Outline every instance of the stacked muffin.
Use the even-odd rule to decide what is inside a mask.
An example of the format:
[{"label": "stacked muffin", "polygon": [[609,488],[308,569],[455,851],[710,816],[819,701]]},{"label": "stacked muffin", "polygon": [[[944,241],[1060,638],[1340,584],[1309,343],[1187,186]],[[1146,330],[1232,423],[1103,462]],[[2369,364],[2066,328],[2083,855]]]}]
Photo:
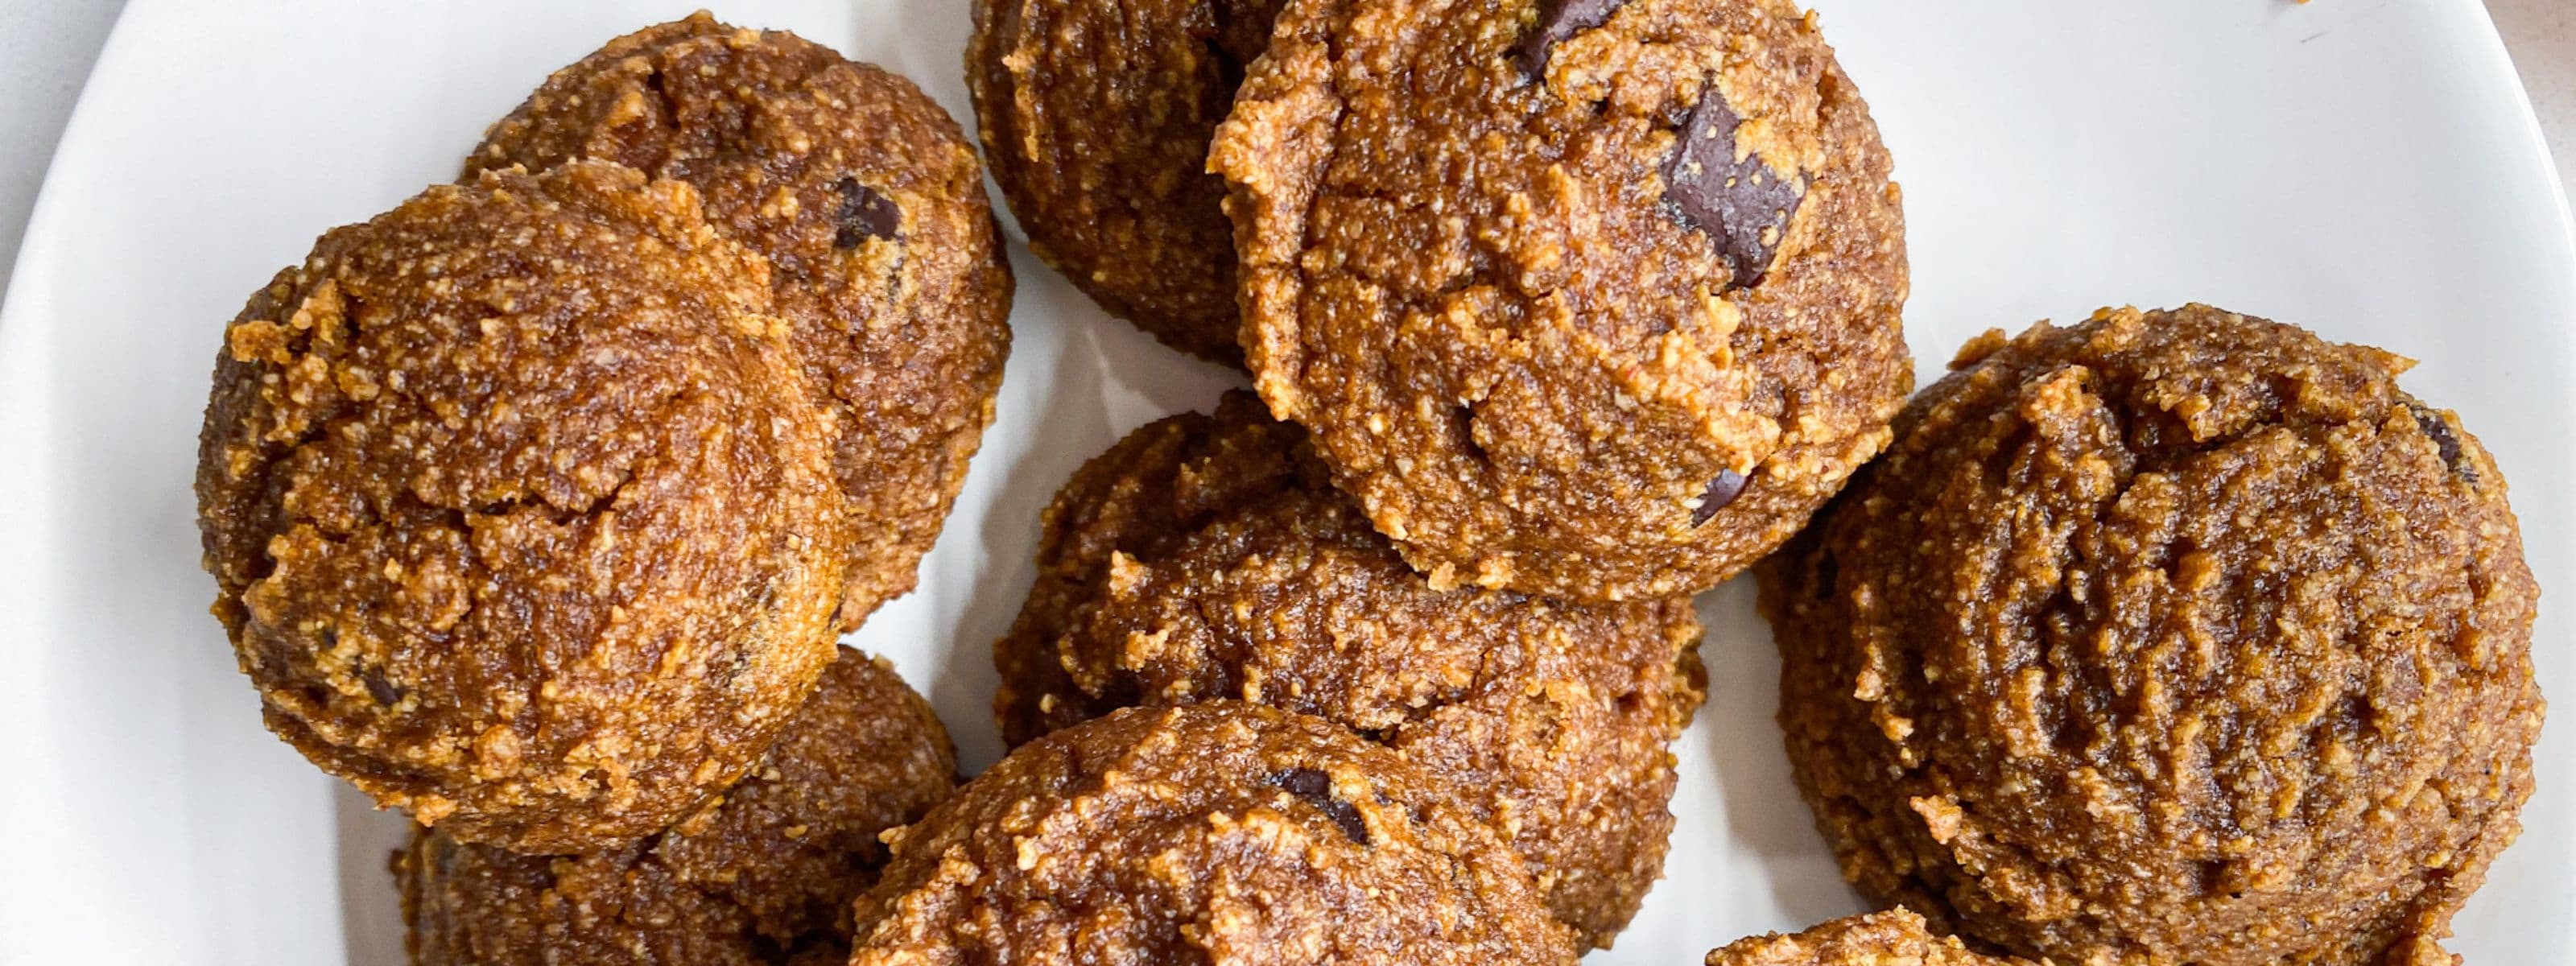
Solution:
[{"label": "stacked muffin", "polygon": [[534,855],[460,841],[443,829],[419,829],[391,864],[401,891],[411,960],[421,964],[520,963],[576,964],[671,963],[819,966],[848,960],[851,902],[871,884],[886,855],[879,836],[919,818],[951,793],[957,768],[948,735],[927,704],[883,662],[843,647],[813,696],[790,718],[759,764],[740,781],[670,828],[623,844],[570,855]]},{"label": "stacked muffin", "polygon": [[[1787,4],[1639,3],[1632,10],[1328,0],[1280,4],[998,0],[977,4],[967,63],[989,162],[1037,252],[1107,308],[1186,352],[1249,366],[1259,391],[1144,427],[1082,468],[1048,508],[1032,597],[997,652],[1000,726],[1018,751],[896,842],[894,865],[862,905],[858,961],[1020,962],[1070,947],[1076,960],[1236,959],[1258,939],[1300,959],[1557,961],[1612,941],[1662,870],[1675,778],[1671,745],[1704,696],[1689,595],[1733,575],[1785,538],[1878,446],[1910,380],[1898,320],[1905,272],[1896,195],[1873,126],[1812,25]],[[1468,877],[1411,875],[1424,839]],[[1178,855],[1272,856],[1208,869]]]},{"label": "stacked muffin", "polygon": [[1245,702],[1322,718],[1395,752],[1450,791],[1526,865],[1546,906],[1587,945],[1604,945],[1630,919],[1663,864],[1675,778],[1669,744],[1689,722],[1705,692],[1696,650],[1701,628],[1686,598],[1582,604],[1479,588],[1437,589],[1409,567],[1338,490],[1301,429],[1272,419],[1249,393],[1230,394],[1213,415],[1185,414],[1145,426],[1079,470],[1047,511],[1036,588],[995,658],[1003,681],[995,704],[1005,739],[1016,745],[1128,706]]},{"label": "stacked muffin", "polygon": [[834,643],[886,598],[908,590],[988,422],[1007,347],[1011,287],[974,153],[955,123],[908,82],[787,34],[735,29],[700,15],[622,38],[553,76],[474,150],[460,185],[436,186],[371,221],[334,230],[254,297],[226,332],[202,438],[198,485],[205,550],[223,619],[272,729],[313,760],[424,827],[400,861],[417,962],[819,961],[845,954],[849,902],[883,856],[877,833],[915,818],[946,793],[956,771],[945,730],[893,672]]},{"label": "stacked muffin", "polygon": [[1886,425],[1912,384],[1899,318],[1907,279],[1898,191],[1869,112],[1809,18],[1785,0],[1691,0],[1465,3],[1442,0],[1341,0],[1289,3],[982,0],[967,58],[986,154],[1034,249],[1110,309],[1175,344],[1217,359],[1241,354],[1272,413],[1307,427],[1334,480],[1405,559],[1440,587],[1473,585],[1584,601],[1688,595],[1723,581],[1781,542],[1887,440]]},{"label": "stacked muffin", "polygon": [[1036,252],[1108,309],[1188,353],[1248,369],[1254,390],[1142,427],[1079,469],[1046,510],[1031,596],[995,652],[1006,759],[961,788],[940,723],[890,671],[831,642],[909,584],[991,411],[1009,292],[972,152],[910,84],[797,39],[693,18],[628,35],[553,77],[473,152],[466,179],[331,235],[257,296],[228,332],[203,441],[199,493],[218,610],[280,736],[424,827],[397,861],[416,962],[1075,963],[1563,963],[1614,941],[1665,866],[1678,737],[1706,694],[1690,596],[1755,566],[1783,659],[1781,721],[1797,781],[1849,878],[1885,911],[1716,949],[1708,963],[2442,964],[2446,923],[2517,829],[2542,709],[2528,657],[2535,595],[2498,467],[2457,420],[2396,388],[2404,359],[2201,305],[1983,337],[1912,401],[1901,200],[1868,110],[1806,13],[1781,0],[977,0],[967,65],[987,159]]}]

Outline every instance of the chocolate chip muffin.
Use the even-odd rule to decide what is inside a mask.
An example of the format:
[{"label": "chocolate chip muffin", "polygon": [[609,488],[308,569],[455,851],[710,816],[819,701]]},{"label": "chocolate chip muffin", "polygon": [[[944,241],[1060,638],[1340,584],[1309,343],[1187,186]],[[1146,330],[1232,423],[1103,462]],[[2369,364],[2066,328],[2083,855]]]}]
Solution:
[{"label": "chocolate chip muffin", "polygon": [[1705,695],[1696,648],[1701,629],[1686,598],[1582,605],[1481,588],[1432,589],[1329,481],[1297,426],[1272,420],[1256,397],[1229,393],[1213,415],[1183,414],[1143,427],[1079,470],[1048,510],[1036,589],[1010,635],[996,646],[1002,681],[996,708],[1007,740],[1015,744],[1124,706],[1239,699],[1330,719],[1397,751],[1453,787],[1529,866],[1550,909],[1588,944],[1608,946],[1660,873],[1673,818],[1674,760],[1668,749]]},{"label": "chocolate chip muffin", "polygon": [[1241,366],[1232,229],[1221,208],[1225,183],[1206,170],[1212,132],[1229,110],[1246,65],[1261,54],[1281,0],[976,0],[966,70],[991,171],[1036,253],[1102,306],[1180,350],[1223,364]]},{"label": "chocolate chip muffin", "polygon": [[1000,249],[974,152],[953,120],[908,81],[785,32],[733,28],[701,13],[619,38],[554,75],[490,131],[466,164],[466,176],[516,165],[537,171],[578,157],[605,159],[698,187],[717,231],[767,257],[778,308],[820,399],[841,414],[833,461],[851,519],[843,552],[851,560],[837,624],[853,629],[881,602],[911,590],[919,558],[933,545],[987,424],[1008,349],[1012,279]]},{"label": "chocolate chip muffin", "polygon": [[1784,657],[1781,721],[1797,779],[1848,876],[1868,895],[1921,911],[1934,927],[2056,962],[2166,964],[2441,964],[2449,918],[2517,830],[2543,708],[2528,653],[2536,595],[2497,465],[2457,420],[2397,387],[2407,361],[2372,348],[2332,344],[2294,327],[2196,305],[2171,312],[2106,311],[2079,325],[1980,338],[1896,420],[1894,445],[1761,573],[1761,600]]},{"label": "chocolate chip muffin", "polygon": [[324,769],[460,840],[540,853],[600,849],[668,826],[754,763],[833,658],[830,617],[842,583],[843,508],[830,476],[832,414],[815,406],[770,295],[765,262],[712,229],[690,187],[599,162],[433,188],[369,222],[333,230],[253,297],[225,333],[201,438],[196,486],[205,562],[221,591],[214,607],[261,697],[268,726]]},{"label": "chocolate chip muffin", "polygon": [[413,966],[636,964],[791,966],[846,963],[852,900],[873,881],[886,856],[878,833],[915,821],[951,791],[956,770],[952,745],[930,708],[888,665],[844,648],[812,698],[794,715],[759,766],[723,796],[671,829],[631,844],[580,856],[521,855],[420,829],[395,860]]},{"label": "chocolate chip muffin", "polygon": [[1182,707],[1123,710],[1027,743],[891,841],[895,853],[878,884],[857,904],[858,937],[851,966],[1011,964],[1572,964],[1575,950],[1565,930],[1547,916],[1518,861],[1432,774],[1330,722],[1233,701]]},{"label": "chocolate chip muffin", "polygon": [[1986,956],[1969,950],[1955,937],[1931,935],[1922,916],[1900,908],[1827,922],[1795,935],[1772,934],[1739,940],[1707,954],[1704,966],[2033,966],[2025,960]]},{"label": "chocolate chip muffin", "polygon": [[1435,586],[1469,584],[1579,599],[1632,599],[1688,593],[1714,585],[1775,548],[1887,441],[1886,423],[1912,385],[1899,317],[1908,282],[1899,196],[1869,111],[1809,19],[1786,0],[1299,0],[1287,6],[1213,145],[1210,164],[1231,182],[1249,364],[1273,413],[1308,426],[1338,482]]}]

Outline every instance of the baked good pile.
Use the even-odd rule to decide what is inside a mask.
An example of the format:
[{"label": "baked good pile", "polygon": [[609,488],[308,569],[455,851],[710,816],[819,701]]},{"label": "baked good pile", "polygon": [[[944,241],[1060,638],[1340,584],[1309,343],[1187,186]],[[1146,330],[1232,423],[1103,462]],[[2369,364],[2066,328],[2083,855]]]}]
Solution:
[{"label": "baked good pile", "polygon": [[[199,519],[219,617],[277,735],[416,826],[394,861],[414,964],[1569,963],[1627,927],[1669,860],[1679,739],[1707,694],[1692,595],[1750,572],[1782,656],[1780,721],[1793,774],[1844,874],[1881,912],[1717,948],[1708,964],[2442,964],[2449,920],[2517,832],[2543,709],[2529,659],[2537,596],[2499,467],[2457,417],[2397,387],[2407,359],[2201,304],[1985,335],[1919,394],[1901,320],[1908,284],[1902,197],[1868,108],[1809,14],[1781,0],[976,0],[964,64],[983,150],[912,82],[798,37],[694,16],[628,34],[552,75],[469,151],[460,178],[323,238],[255,294],[223,335],[199,449]],[[1078,469],[1044,511],[1034,587],[993,657],[1007,758],[962,785],[947,730],[892,666],[836,643],[915,581],[982,440],[1009,351],[1013,278],[983,180],[989,172],[1039,257],[1115,316],[1249,380],[1214,408],[1146,424]]]}]

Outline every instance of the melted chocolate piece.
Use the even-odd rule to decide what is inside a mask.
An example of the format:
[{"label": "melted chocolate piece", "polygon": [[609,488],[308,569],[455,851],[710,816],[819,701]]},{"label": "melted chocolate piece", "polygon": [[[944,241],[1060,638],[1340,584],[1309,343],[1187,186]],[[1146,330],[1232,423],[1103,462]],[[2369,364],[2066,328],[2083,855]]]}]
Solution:
[{"label": "melted chocolate piece", "polygon": [[2464,462],[2462,443],[2438,412],[2410,401],[2407,405],[2421,429],[2437,446],[2440,456],[2451,471],[2465,481],[2474,484],[2479,480],[2474,467]]},{"label": "melted chocolate piece", "polygon": [[1364,821],[1355,808],[1333,796],[1330,776],[1320,770],[1297,768],[1271,775],[1267,783],[1301,799],[1324,813],[1334,821],[1351,841],[1362,846],[1370,845],[1370,837]]},{"label": "melted chocolate piece", "polygon": [[842,200],[835,216],[836,231],[834,245],[841,249],[855,248],[867,239],[892,239],[898,235],[901,211],[893,201],[869,186],[861,184],[852,178],[845,178],[833,185]]},{"label": "melted chocolate piece", "polygon": [[1748,481],[1745,476],[1731,469],[1722,469],[1699,498],[1701,503],[1693,511],[1691,521],[1693,526],[1704,524],[1720,510],[1735,500],[1746,487]]},{"label": "melted chocolate piece", "polygon": [[1600,26],[1628,0],[1541,0],[1537,22],[1515,49],[1516,58],[1524,73],[1534,79],[1543,75],[1554,46],[1575,35]]},{"label": "melted chocolate piece", "polygon": [[1759,284],[1767,272],[1791,220],[1803,199],[1804,187],[1796,178],[1783,176],[1750,151],[1739,161],[1735,134],[1742,120],[1712,87],[1681,125],[1675,151],[1665,163],[1666,199],[1682,222],[1710,236],[1731,268],[1737,288]]},{"label": "melted chocolate piece", "polygon": [[360,673],[361,682],[377,704],[390,707],[401,699],[402,691],[391,684],[381,671],[370,667]]}]

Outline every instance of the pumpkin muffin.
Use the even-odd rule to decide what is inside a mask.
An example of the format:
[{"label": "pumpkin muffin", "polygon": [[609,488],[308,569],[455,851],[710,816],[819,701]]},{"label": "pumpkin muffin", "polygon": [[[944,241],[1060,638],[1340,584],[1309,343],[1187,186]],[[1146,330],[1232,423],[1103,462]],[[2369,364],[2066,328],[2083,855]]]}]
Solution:
[{"label": "pumpkin muffin", "polygon": [[1776,548],[1879,449],[1912,381],[1899,317],[1908,282],[1899,194],[1870,112],[1808,16],[1785,0],[1298,0],[1287,5],[1211,148],[1211,165],[1227,178],[1242,274],[1243,338],[1258,391],[1277,416],[1306,425],[1339,484],[1434,586],[1472,585],[1575,599],[1626,600],[1689,594],[1715,585]]},{"label": "pumpkin muffin", "polygon": [[517,166],[537,171],[578,158],[610,160],[698,188],[716,232],[767,257],[777,307],[820,403],[840,413],[832,461],[849,509],[843,553],[850,559],[837,625],[852,630],[878,605],[913,588],[918,561],[934,543],[991,416],[1010,340],[1007,320],[1013,289],[973,149],[953,120],[909,81],[786,32],[731,28],[702,12],[619,38],[550,77],[516,110],[494,125],[466,163],[466,176]]},{"label": "pumpkin muffin", "polygon": [[776,744],[744,780],[669,831],[588,855],[526,855],[458,842],[442,832],[416,829],[409,847],[394,856],[413,966],[583,966],[587,964],[689,964],[693,966],[838,966],[847,960],[851,905],[887,857],[879,834],[917,819],[952,790],[956,763],[949,737],[929,707],[889,666],[844,648],[812,698],[789,721]]},{"label": "pumpkin muffin", "polygon": [[1249,392],[1228,394],[1213,415],[1183,414],[1144,427],[1079,470],[1048,510],[1036,591],[996,655],[1003,678],[996,705],[1006,740],[1016,744],[1121,707],[1239,699],[1330,719],[1402,754],[1454,787],[1528,864],[1551,910],[1587,944],[1607,946],[1660,874],[1674,817],[1667,809],[1677,781],[1670,746],[1704,697],[1697,621],[1687,598],[1584,605],[1479,588],[1433,589],[1330,483],[1299,428],[1272,420]]},{"label": "pumpkin muffin", "polygon": [[1761,569],[1761,599],[1784,657],[1781,721],[1797,779],[1850,879],[1872,898],[1921,911],[1934,929],[2067,964],[2450,964],[2435,942],[2518,828],[2543,710],[2529,655],[2537,595],[2497,465],[2457,419],[2398,388],[2407,361],[2373,348],[2333,344],[2292,326],[2193,305],[2173,312],[2106,311],[2079,325],[1983,336],[1896,420],[1895,444],[1789,548]]},{"label": "pumpkin muffin", "polygon": [[1183,707],[1122,710],[1025,744],[920,821],[891,837],[894,856],[877,885],[859,901],[853,966],[1204,964],[1418,964],[1466,966],[1572,965],[1575,950],[1565,930],[1547,915],[1517,859],[1433,777],[1401,757],[1328,722],[1255,705],[1213,702]]},{"label": "pumpkin muffin", "polygon": [[830,474],[832,414],[815,406],[782,320],[773,313],[765,262],[706,223],[695,190],[605,162],[568,165],[541,175],[494,171],[470,186],[437,186],[367,223],[335,229],[255,295],[225,333],[201,438],[196,486],[205,563],[219,585],[216,606],[272,729],[326,771],[460,840],[544,853],[602,848],[668,827],[755,762],[831,661],[846,517]]},{"label": "pumpkin muffin", "polygon": [[1280,0],[976,0],[966,70],[987,159],[1005,198],[1037,254],[1103,307],[1175,348],[1221,364],[1241,367],[1232,228],[1222,209],[1225,183],[1206,169],[1210,138],[1230,108],[1245,69],[1265,48]]},{"label": "pumpkin muffin", "polygon": [[1707,954],[1703,966],[2034,966],[2026,960],[1988,956],[1969,950],[1957,938],[1931,935],[1922,916],[1900,909],[1849,917],[1822,924],[1795,935],[1772,934],[1739,940]]}]

